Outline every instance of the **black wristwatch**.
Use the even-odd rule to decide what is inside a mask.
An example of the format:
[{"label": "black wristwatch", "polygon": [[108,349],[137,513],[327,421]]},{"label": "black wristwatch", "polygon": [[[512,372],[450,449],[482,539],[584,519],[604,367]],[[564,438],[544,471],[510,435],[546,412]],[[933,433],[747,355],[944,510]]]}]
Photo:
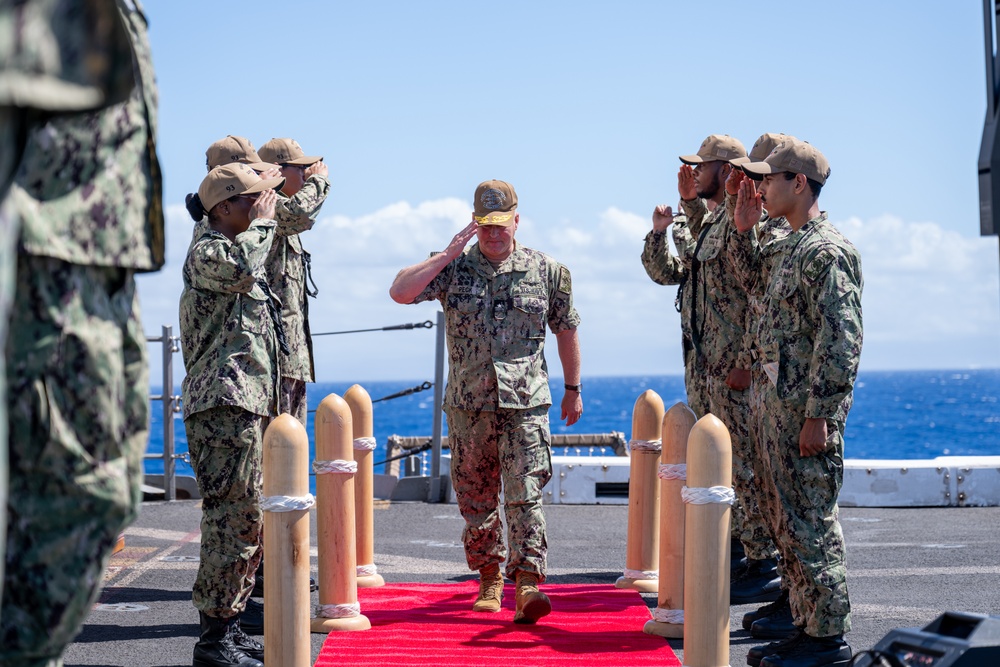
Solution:
[{"label": "black wristwatch", "polygon": [[578,393],[581,393],[582,384],[578,384],[574,385],[570,384],[565,384],[564,386],[565,390],[570,391],[574,391]]}]

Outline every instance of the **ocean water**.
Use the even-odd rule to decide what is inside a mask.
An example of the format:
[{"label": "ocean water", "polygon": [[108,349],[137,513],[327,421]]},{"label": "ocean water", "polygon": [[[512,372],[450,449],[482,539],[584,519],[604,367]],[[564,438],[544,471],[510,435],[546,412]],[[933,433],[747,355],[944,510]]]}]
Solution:
[{"label": "ocean water", "polygon": [[[855,459],[926,459],[942,456],[1000,455],[1000,368],[956,371],[884,371],[860,373],[855,389],[855,401],[848,420],[845,436],[845,457]],[[551,412],[552,433],[605,433],[617,430],[630,438],[632,408],[639,395],[650,388],[659,394],[668,408],[685,397],[682,376],[631,376],[583,378],[584,417],[569,429],[559,419],[559,405],[554,405]],[[433,425],[433,389],[382,402],[377,399],[423,384],[417,380],[361,383],[373,399],[374,434],[378,444],[374,454],[375,472],[382,472],[389,435],[431,436]],[[310,411],[329,393],[344,394],[353,383],[321,383],[307,386]],[[163,417],[161,403],[153,402],[149,453],[163,453]],[[182,418],[175,416],[175,449],[179,454],[188,451]],[[146,473],[163,473],[162,460],[146,460]],[[561,398],[561,378],[552,380],[556,402]],[[182,461],[177,465],[178,474],[193,475],[190,466]],[[312,424],[307,428],[312,442]]]}]

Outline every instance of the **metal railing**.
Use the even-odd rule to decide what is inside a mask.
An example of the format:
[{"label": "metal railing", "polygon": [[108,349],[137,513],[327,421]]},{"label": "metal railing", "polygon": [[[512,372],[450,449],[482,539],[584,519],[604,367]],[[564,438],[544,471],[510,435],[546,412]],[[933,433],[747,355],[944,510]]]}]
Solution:
[{"label": "metal railing", "polygon": [[[180,351],[179,336],[172,335],[172,326],[161,326],[161,337],[146,336],[147,342],[162,343],[162,394],[150,396],[150,401],[162,401],[163,427],[163,452],[159,454],[145,454],[144,460],[163,460],[163,488],[165,501],[177,500],[176,475],[176,460],[187,460],[187,455],[175,453],[175,438],[174,415],[180,412],[181,397],[174,394],[173,371],[173,355]],[[431,481],[428,498],[428,502],[439,502],[441,494],[440,479],[441,444],[443,425],[444,348],[445,340],[444,313],[439,311],[437,315],[437,339],[435,365],[433,434],[432,441]],[[314,336],[377,331],[410,330],[430,328],[436,325],[428,320],[421,323],[399,325],[369,329],[319,333]],[[409,390],[380,400],[406,395],[415,390]]]},{"label": "metal railing", "polygon": [[176,500],[176,460],[185,458],[175,453],[175,441],[174,414],[180,412],[180,396],[174,394],[173,375],[173,355],[179,351],[179,336],[172,336],[172,326],[161,326],[161,336],[157,337],[147,336],[147,342],[158,342],[162,344],[162,393],[158,395],[150,395],[150,401],[162,401],[163,429],[163,452],[159,454],[146,454],[143,458],[149,460],[162,459],[164,468],[163,479],[165,500],[171,501]]}]

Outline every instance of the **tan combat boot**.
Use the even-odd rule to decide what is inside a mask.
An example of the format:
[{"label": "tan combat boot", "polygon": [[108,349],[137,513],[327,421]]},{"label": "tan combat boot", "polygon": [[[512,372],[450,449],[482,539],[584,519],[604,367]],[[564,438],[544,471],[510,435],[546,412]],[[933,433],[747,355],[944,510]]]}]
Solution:
[{"label": "tan combat boot", "polygon": [[504,582],[498,564],[493,564],[480,570],[480,584],[478,596],[473,606],[473,611],[494,613],[500,611]]},{"label": "tan combat boot", "polygon": [[521,624],[532,624],[551,612],[551,603],[547,595],[538,590],[538,576],[532,572],[518,571],[516,575],[516,608],[513,622]]}]

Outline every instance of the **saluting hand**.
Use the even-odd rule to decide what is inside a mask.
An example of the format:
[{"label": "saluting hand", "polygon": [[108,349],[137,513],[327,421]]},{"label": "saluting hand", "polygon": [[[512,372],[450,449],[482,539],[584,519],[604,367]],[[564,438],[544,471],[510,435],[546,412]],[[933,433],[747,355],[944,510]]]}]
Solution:
[{"label": "saluting hand", "polygon": [[697,192],[694,175],[694,170],[690,165],[682,164],[678,173],[678,190],[680,195],[683,200],[692,200],[698,197]]},{"label": "saluting hand", "polygon": [[277,199],[277,193],[274,189],[269,189],[264,191],[260,194],[250,210],[250,216],[251,220],[260,218],[267,219],[274,219],[275,215],[275,207]]},{"label": "saluting hand", "polygon": [[328,166],[323,161],[319,161],[307,167],[304,171],[304,178],[308,179],[311,175],[320,175],[324,177],[328,177],[329,171]]},{"label": "saluting hand", "polygon": [[448,257],[449,261],[458,257],[462,252],[470,240],[475,237],[478,229],[478,224],[473,220],[469,225],[457,233],[442,253]]},{"label": "saluting hand", "polygon": [[673,221],[673,213],[671,207],[666,205],[657,205],[652,214],[653,230],[658,232],[665,231]]},{"label": "saluting hand", "polygon": [[281,169],[277,167],[273,167],[259,173],[260,177],[264,180],[268,180],[282,177]]},{"label": "saluting hand", "polygon": [[733,196],[737,196],[739,191],[739,187],[742,181],[746,178],[744,172],[739,167],[733,167],[725,183],[727,193]]},{"label": "saluting hand", "polygon": [[760,193],[758,193],[752,179],[744,177],[740,183],[734,215],[734,224],[739,232],[744,233],[750,230],[758,223],[763,212],[763,206]]}]

